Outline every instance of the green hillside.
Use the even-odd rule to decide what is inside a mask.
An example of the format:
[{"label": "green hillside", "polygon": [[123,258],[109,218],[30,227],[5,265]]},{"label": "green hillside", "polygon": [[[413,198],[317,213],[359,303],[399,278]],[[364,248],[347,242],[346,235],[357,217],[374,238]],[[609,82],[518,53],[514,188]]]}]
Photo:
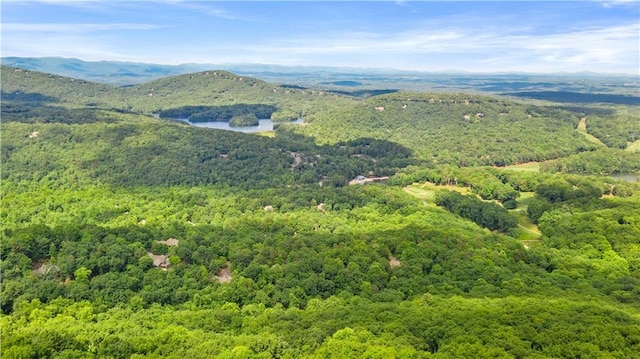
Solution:
[{"label": "green hillside", "polygon": [[351,100],[344,97],[320,91],[277,86],[256,79],[239,76],[225,71],[209,71],[169,77],[135,86],[127,87],[119,87],[94,83],[37,72],[2,66],[2,90],[4,99],[15,101],[35,101],[55,103],[61,106],[84,107],[94,107],[149,115],[172,109],[178,109],[190,106],[211,107],[250,104],[259,104],[275,106],[276,112],[290,112],[297,116],[303,116],[327,107],[329,102],[334,106]]},{"label": "green hillside", "polygon": [[[282,87],[220,71],[172,77],[133,87],[119,88],[2,67],[1,177],[0,334],[3,358],[483,358],[634,358],[640,350],[640,185],[588,173],[639,170],[631,151],[618,161],[619,149],[598,149],[576,129],[582,111],[500,98],[468,95],[399,93],[360,99]],[[278,127],[273,138],[197,127],[148,115],[158,113],[223,118],[243,112],[302,113],[307,125]],[[593,136],[623,136],[619,127],[634,120],[633,108],[614,106],[598,116],[613,125],[598,127]],[[545,172],[486,166],[554,158],[559,160],[534,167]],[[535,237],[523,235],[523,225],[539,229]]]},{"label": "green hillside", "polygon": [[341,140],[347,140],[366,135],[399,143],[413,150],[417,156],[432,159],[441,163],[451,163],[463,166],[478,165],[505,165],[533,161],[542,161],[598,148],[574,130],[580,118],[575,113],[552,107],[535,105],[499,98],[465,94],[429,94],[399,93],[374,97],[365,101],[355,102],[349,105],[329,109],[309,118],[310,125],[296,129],[301,133],[312,136],[322,143],[331,143]]},{"label": "green hillside", "polygon": [[[100,113],[107,121],[96,118],[96,122],[79,124],[3,123],[2,157],[4,161],[2,175],[3,179],[38,181],[46,179],[64,183],[68,177],[83,183],[101,182],[119,186],[176,185],[222,185],[245,188],[260,188],[323,184],[331,186],[343,186],[359,174],[371,172],[380,175],[388,175],[414,161],[409,158],[410,152],[401,146],[378,140],[368,140],[331,146],[317,146],[310,140],[293,135],[283,135],[271,138],[225,131],[214,131],[191,127],[178,123],[169,123],[137,115]],[[361,152],[363,156],[352,156]]]},{"label": "green hillside", "polygon": [[[263,81],[222,71],[209,71],[169,77],[136,86],[120,88],[7,67],[3,67],[2,86],[4,103],[18,108],[25,100],[57,106],[106,109],[172,118],[189,118],[194,122],[215,120],[228,122],[233,116],[253,114],[260,118],[272,118],[276,121],[286,121],[302,116],[309,125],[293,129],[321,144],[353,140],[364,137],[392,141],[407,147],[419,158],[464,166],[477,165],[504,165],[553,159],[599,148],[597,143],[589,141],[583,134],[593,135],[610,147],[623,148],[640,137],[640,110],[632,107],[607,105],[599,108],[584,105],[564,106],[516,101],[510,99],[467,94],[392,93],[362,100],[311,89],[276,86]],[[581,119],[586,119],[588,131],[576,131]]]},{"label": "green hillside", "polygon": [[54,103],[60,106],[87,107],[112,108],[121,108],[123,104],[123,93],[118,87],[90,82],[82,80],[4,66],[0,66],[3,104],[9,101],[48,103]]}]

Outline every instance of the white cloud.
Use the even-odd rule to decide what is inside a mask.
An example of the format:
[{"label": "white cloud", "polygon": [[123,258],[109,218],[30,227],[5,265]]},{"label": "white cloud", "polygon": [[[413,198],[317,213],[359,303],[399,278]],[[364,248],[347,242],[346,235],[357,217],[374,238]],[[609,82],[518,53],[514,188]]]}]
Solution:
[{"label": "white cloud", "polygon": [[11,37],[11,41],[3,41],[2,49],[3,54],[9,54],[12,56],[37,57],[55,56],[68,57],[75,57],[90,60],[119,59],[124,61],[123,54],[111,50],[104,44],[108,40],[101,38],[88,38],[80,36],[65,34],[56,34],[49,36],[34,38],[24,34],[18,34]]}]

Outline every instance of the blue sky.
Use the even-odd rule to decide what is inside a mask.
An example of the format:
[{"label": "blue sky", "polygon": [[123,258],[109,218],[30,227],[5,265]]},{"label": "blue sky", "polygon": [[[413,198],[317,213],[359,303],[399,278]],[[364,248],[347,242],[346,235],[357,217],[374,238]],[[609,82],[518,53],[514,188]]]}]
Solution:
[{"label": "blue sky", "polygon": [[318,2],[304,1],[269,2],[159,1],[81,1],[61,0],[33,1],[2,0],[2,56],[52,56],[73,57],[85,60],[113,60],[169,64],[192,63],[222,64],[227,63],[248,63],[385,68],[426,71],[458,70],[476,72],[574,72],[585,71],[640,74],[640,2],[627,0],[558,2],[550,1],[485,2],[435,1]]}]

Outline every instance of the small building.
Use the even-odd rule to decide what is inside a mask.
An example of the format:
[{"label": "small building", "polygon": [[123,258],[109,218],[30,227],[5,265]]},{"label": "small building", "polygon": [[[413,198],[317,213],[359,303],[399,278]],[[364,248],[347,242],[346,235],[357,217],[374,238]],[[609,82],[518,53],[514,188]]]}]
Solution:
[{"label": "small building", "polygon": [[164,241],[156,241],[159,243],[163,243],[169,247],[178,246],[179,242],[180,241],[174,238],[170,238]]}]

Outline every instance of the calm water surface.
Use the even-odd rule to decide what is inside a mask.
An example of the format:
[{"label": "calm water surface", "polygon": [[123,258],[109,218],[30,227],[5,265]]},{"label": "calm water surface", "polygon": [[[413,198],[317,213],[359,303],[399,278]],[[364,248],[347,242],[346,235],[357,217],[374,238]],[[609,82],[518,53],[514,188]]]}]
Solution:
[{"label": "calm water surface", "polygon": [[640,173],[622,173],[620,174],[615,174],[610,176],[614,178],[614,179],[619,180],[623,180],[629,182],[640,182]]},{"label": "calm water surface", "polygon": [[[259,119],[259,126],[246,126],[234,127],[230,126],[228,122],[191,122],[187,119],[177,119],[179,120],[188,123],[193,126],[198,127],[206,128],[210,128],[233,131],[237,132],[250,133],[270,131],[273,131],[274,124],[271,120],[267,119]],[[279,122],[285,124],[303,124],[303,119],[297,119],[299,120],[288,122]]]}]

